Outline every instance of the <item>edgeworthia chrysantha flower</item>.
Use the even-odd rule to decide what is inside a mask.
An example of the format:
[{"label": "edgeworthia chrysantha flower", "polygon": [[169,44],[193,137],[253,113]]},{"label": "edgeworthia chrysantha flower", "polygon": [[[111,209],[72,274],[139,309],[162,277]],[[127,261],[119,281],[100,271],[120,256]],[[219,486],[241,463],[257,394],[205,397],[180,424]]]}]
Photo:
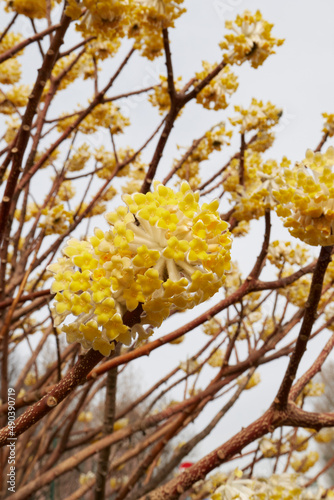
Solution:
[{"label": "edgeworthia chrysantha flower", "polygon": [[[70,239],[57,263],[50,265],[48,269],[55,274],[51,290],[55,294],[55,305],[53,309],[56,326],[63,324],[62,329],[67,335],[68,342],[80,342],[84,348],[93,348],[107,356],[114,347],[114,340],[129,345],[137,333],[140,341],[152,333],[151,329],[145,331],[142,325],[159,326],[170,314],[172,310],[183,310],[191,308],[213,296],[224,283],[226,271],[230,268],[230,252],[231,240],[227,222],[222,221],[218,213],[218,200],[199,206],[199,193],[192,191],[187,183],[183,182],[178,193],[156,181],[153,192],[145,194],[124,195],[123,199],[127,206],[123,206],[105,216],[111,228],[105,232],[95,228],[95,235],[86,241]],[[138,308],[141,312],[139,322],[131,328],[124,324],[122,318],[126,311],[133,311]]]},{"label": "edgeworthia chrysantha flower", "polygon": [[334,174],[333,170],[334,162],[334,148],[330,146],[324,154],[307,151],[306,156],[302,163],[298,164],[292,169],[285,169],[282,178],[277,179],[278,190],[273,193],[280,204],[277,208],[277,214],[285,220],[284,225],[292,235],[311,245],[329,246],[334,244]]}]

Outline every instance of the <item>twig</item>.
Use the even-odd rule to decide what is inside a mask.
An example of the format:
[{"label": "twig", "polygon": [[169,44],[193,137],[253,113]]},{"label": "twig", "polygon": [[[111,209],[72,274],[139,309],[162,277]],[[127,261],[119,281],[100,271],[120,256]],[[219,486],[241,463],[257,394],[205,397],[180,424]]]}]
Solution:
[{"label": "twig", "polygon": [[324,276],[328,265],[330,261],[333,248],[331,245],[327,247],[321,247],[320,254],[313,275],[308,299],[305,308],[305,313],[294,351],[291,358],[280,387],[274,402],[275,408],[280,409],[284,409],[287,404],[291,387],[295,378],[298,367],[306,349],[307,343],[309,339],[315,319],[318,305],[321,295]]},{"label": "twig", "polygon": [[[114,425],[116,409],[116,398],[117,376],[117,367],[116,367],[107,373],[105,409],[103,426],[102,430],[102,434],[104,437],[112,434]],[[111,445],[104,448],[99,452],[96,476],[95,496],[95,500],[105,500],[105,490],[108,467],[109,457],[111,449]],[[121,344],[118,344],[114,353],[114,357],[119,354]]]}]

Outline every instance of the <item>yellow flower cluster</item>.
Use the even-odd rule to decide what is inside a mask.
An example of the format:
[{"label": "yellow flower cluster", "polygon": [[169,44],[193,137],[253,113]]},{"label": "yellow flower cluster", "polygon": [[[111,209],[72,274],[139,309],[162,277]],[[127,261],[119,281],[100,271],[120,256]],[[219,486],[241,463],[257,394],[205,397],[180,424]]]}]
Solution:
[{"label": "yellow flower cluster", "polygon": [[[22,35],[18,33],[8,32],[3,37],[0,43],[0,54],[2,54],[8,50],[9,50],[22,41],[23,37]],[[23,53],[22,49],[18,54],[19,55]],[[2,36],[2,34],[0,31],[0,35]]]},{"label": "yellow flower cluster", "polygon": [[[128,207],[119,207],[115,212],[107,214],[106,218],[112,228],[107,232],[97,229],[89,241],[70,240],[63,251],[64,256],[47,268],[56,275],[51,290],[56,294],[54,312],[56,326],[61,324],[70,315],[77,316],[76,320],[61,329],[66,332],[68,342],[80,342],[84,348],[92,347],[105,355],[109,355],[115,340],[129,345],[137,332],[141,341],[152,333],[144,331],[142,325],[160,326],[173,310],[189,309],[213,296],[223,284],[230,262],[230,249],[231,241],[227,223],[221,220],[217,211],[218,201],[199,206],[199,194],[192,192],[187,182],[182,184],[179,193],[156,182],[153,191],[145,194],[124,195],[123,199]],[[139,306],[143,311],[137,324],[131,329],[123,323],[122,317],[126,311],[133,311]]]},{"label": "yellow flower cluster", "polygon": [[30,87],[27,85],[20,85],[18,86],[13,86],[10,90],[5,93],[0,93],[0,113],[9,115],[15,113],[17,108],[26,106],[30,92]]},{"label": "yellow flower cluster", "polygon": [[11,85],[16,83],[20,80],[21,76],[21,65],[19,61],[15,58],[7,59],[7,60],[0,64],[0,83],[7,85]]},{"label": "yellow flower cluster", "polygon": [[308,440],[306,435],[296,434],[298,435],[293,435],[289,438],[289,442],[292,448],[293,449],[298,452],[305,451],[308,447]]},{"label": "yellow flower cluster", "polygon": [[290,463],[292,468],[297,472],[301,473],[305,473],[306,472],[318,461],[319,457],[319,453],[315,451],[311,451],[305,455],[300,457],[298,456],[293,456]]},{"label": "yellow flower cluster", "polygon": [[93,479],[95,478],[95,474],[91,471],[86,472],[88,473],[81,473],[79,477],[79,483],[82,487],[83,486],[87,484]]},{"label": "yellow flower cluster", "polygon": [[217,335],[218,333],[222,331],[222,327],[218,320],[214,318],[211,318],[210,320],[206,322],[202,325],[203,331],[206,335],[213,336]]},{"label": "yellow flower cluster", "polygon": [[45,228],[45,235],[57,234],[61,234],[65,232],[73,221],[73,213],[65,209],[63,204],[57,205],[50,208],[48,207],[42,210],[42,214],[46,216],[44,220],[39,224],[39,227]]},{"label": "yellow flower cluster", "polygon": [[324,125],[323,132],[329,135],[329,137],[332,137],[334,134],[334,114],[323,113],[322,115],[325,120]]},{"label": "yellow flower cluster", "polygon": [[98,36],[98,43],[108,40],[108,46],[104,53],[106,55],[112,55],[118,48],[120,44],[120,39],[126,35],[135,39],[135,48],[139,50],[143,56],[151,60],[162,54],[163,44],[161,32],[163,27],[174,27],[174,22],[185,10],[180,7],[184,0],[127,0],[123,1],[117,0],[84,0],[80,3],[76,0],[69,0],[65,14],[78,21],[83,11],[84,15],[81,22],[77,25],[77,29],[86,37],[92,35]]},{"label": "yellow flower cluster", "polygon": [[15,138],[18,130],[19,130],[21,123],[19,119],[15,117],[11,117],[10,119],[5,122],[7,126],[7,129],[4,136],[4,139],[8,144],[12,142]]},{"label": "yellow flower cluster", "polygon": [[82,22],[77,26],[78,30],[82,32],[84,36],[97,34],[99,33],[107,36],[113,34],[115,38],[120,36],[124,36],[124,25],[126,22],[129,11],[129,1],[109,0],[101,0],[97,1],[93,0],[84,0],[80,3],[76,0],[69,0],[65,13],[73,19],[78,19],[84,11],[84,16]]},{"label": "yellow flower cluster", "polygon": [[253,68],[257,68],[266,60],[268,56],[275,53],[274,47],[282,45],[284,40],[275,38],[271,36],[271,32],[273,25],[264,20],[259,10],[253,15],[247,9],[242,16],[238,15],[234,23],[226,20],[225,27],[233,32],[224,36],[225,40],[220,43],[220,47],[228,52],[224,53],[224,58],[227,63],[232,64],[241,64],[248,60]]},{"label": "yellow flower cluster", "polygon": [[135,48],[139,50],[143,56],[151,60],[162,54],[163,44],[162,36],[161,32],[163,27],[174,27],[174,21],[182,15],[186,10],[180,6],[184,0],[134,0],[132,3],[133,7],[129,21],[128,38],[135,38]]},{"label": "yellow flower cluster", "polygon": [[[148,100],[151,104],[159,109],[159,114],[162,115],[169,111],[170,105],[170,97],[168,91],[167,77],[161,75],[159,76],[161,83],[154,87],[153,93],[149,95]],[[182,79],[180,76],[175,83],[174,81],[175,88],[178,92],[180,89],[180,85],[178,84]]]},{"label": "yellow flower cluster", "polygon": [[226,294],[230,294],[234,292],[241,286],[242,282],[242,275],[240,270],[236,261],[232,261],[231,263],[231,267],[230,271],[227,276],[224,285],[224,287],[226,291]]},{"label": "yellow flower cluster", "polygon": [[[49,153],[46,159],[44,159],[43,163],[40,168],[41,169],[43,169],[50,165],[54,165],[54,161],[59,157],[60,151],[59,149],[54,149],[50,155]],[[37,162],[39,161],[46,151],[46,149],[37,152],[35,156],[35,160],[33,161]]]},{"label": "yellow flower cluster", "polygon": [[198,361],[193,359],[188,359],[187,361],[183,362],[180,363],[179,368],[188,374],[192,374],[195,373],[201,369],[200,365]]},{"label": "yellow flower cluster", "polygon": [[277,214],[285,220],[284,225],[292,235],[313,246],[326,246],[334,244],[334,173],[332,169],[334,162],[334,148],[330,147],[324,154],[307,151],[305,160],[301,164],[297,164],[292,170],[285,169],[282,177],[277,179],[278,188],[274,195],[280,204],[277,208]]},{"label": "yellow flower cluster", "polygon": [[283,268],[285,263],[292,265],[304,266],[309,258],[309,252],[307,248],[303,246],[298,244],[293,246],[291,242],[283,242],[276,240],[269,245],[268,252],[268,257],[269,261],[279,269]]},{"label": "yellow flower cluster", "polygon": [[[311,277],[308,275],[304,275],[293,283],[288,287],[279,289],[279,294],[288,298],[289,302],[297,307],[304,307],[308,297],[311,284]],[[284,277],[291,275],[296,269],[289,267],[280,275]]]},{"label": "yellow flower cluster", "polygon": [[[91,112],[78,126],[78,130],[84,134],[94,134],[98,129],[98,127],[108,128],[112,134],[116,135],[123,132],[123,129],[130,124],[129,120],[121,114],[119,109],[112,102],[98,105]],[[65,131],[70,126],[74,123],[78,116],[72,116],[60,120],[57,126],[57,130],[61,132]]]},{"label": "yellow flower cluster", "polygon": [[262,156],[258,153],[246,150],[244,155],[243,170],[243,185],[240,184],[240,160],[236,159],[232,160],[230,165],[223,175],[223,182],[224,190],[231,192],[231,201],[234,205],[235,210],[233,216],[239,221],[245,222],[254,219],[258,219],[263,216],[266,208],[273,208],[276,204],[276,200],[273,195],[274,188],[277,188],[276,181],[282,168],[287,164],[284,158],[280,166],[273,160],[262,161]]},{"label": "yellow flower cluster", "polygon": [[257,134],[256,138],[250,145],[249,143],[248,149],[252,150],[252,151],[261,153],[264,152],[272,146],[275,139],[275,134],[271,133],[266,130],[260,130]]},{"label": "yellow flower cluster", "polygon": [[27,386],[33,386],[36,382],[37,381],[36,376],[34,373],[30,372],[29,371],[24,380],[24,384]]},{"label": "yellow flower cluster", "polygon": [[120,44],[118,40],[110,39],[105,39],[101,34],[96,36],[96,38],[87,44],[87,54],[94,57],[96,61],[105,59],[113,55],[114,55],[115,51],[119,48],[119,44]]},{"label": "yellow flower cluster", "polygon": [[[196,101],[201,104],[204,108],[216,110],[224,109],[228,106],[227,97],[232,95],[238,89],[238,83],[236,75],[230,70],[229,66],[225,66],[218,74],[196,97]],[[196,79],[200,81],[206,77],[217,65],[212,65],[206,61],[202,61],[203,71],[199,73],[196,73]]]},{"label": "yellow flower cluster", "polygon": [[[118,164],[128,160],[134,153],[134,149],[119,149],[117,152],[117,159],[116,161],[115,153],[110,151],[106,150],[103,145],[95,150],[94,157],[97,162],[97,176],[103,179],[109,179],[114,172]],[[130,163],[116,173],[118,177],[127,176],[130,170]]]},{"label": "yellow flower cluster", "polygon": [[113,429],[115,431],[120,430],[127,426],[129,423],[129,419],[127,418],[120,418],[122,419],[118,419],[114,424]]},{"label": "yellow flower cluster", "polygon": [[212,367],[221,367],[223,363],[225,354],[225,350],[221,349],[216,349],[210,357],[208,361],[208,364]]},{"label": "yellow flower cluster", "polygon": [[[33,19],[35,18],[40,19],[46,17],[47,9],[47,4],[46,0],[33,0],[35,1],[27,0],[6,0],[7,4],[6,11],[13,11],[26,16]],[[50,1],[51,9],[54,5],[54,1]]]},{"label": "yellow flower cluster", "polygon": [[[73,53],[69,55],[64,57],[63,57],[57,61],[52,71],[52,77],[55,78],[59,77],[63,73],[65,74],[61,79],[60,83],[57,88],[57,92],[65,89],[79,77],[81,76],[85,79],[94,76],[94,66],[92,56],[86,53],[82,54],[80,58],[75,62],[74,62],[78,54]],[[50,89],[50,81],[49,79],[44,88],[43,93],[42,99],[45,99]]]},{"label": "yellow flower cluster", "polygon": [[314,438],[317,442],[322,443],[327,443],[333,440],[334,438],[334,428],[330,427],[332,428],[324,428],[319,431],[315,436]]},{"label": "yellow flower cluster", "polygon": [[311,380],[304,388],[301,394],[300,393],[298,397],[296,400],[296,405],[301,407],[306,397],[318,397],[322,395],[324,393],[325,389],[325,384],[323,383],[317,383],[312,381],[314,380]]},{"label": "yellow flower cluster", "polygon": [[85,166],[91,155],[89,150],[89,146],[87,143],[83,143],[76,151],[75,153],[71,155],[70,159],[66,162],[65,166],[66,170],[70,171],[70,172],[74,171],[78,171],[82,170]]},{"label": "yellow flower cluster", "polygon": [[264,456],[264,457],[269,458],[271,458],[275,456],[279,453],[283,453],[287,452],[290,448],[286,444],[274,439],[270,439],[266,437],[265,437],[260,440],[259,446],[260,450]]},{"label": "yellow flower cluster", "polygon": [[317,383],[312,381],[314,380],[312,380],[304,387],[303,392],[303,396],[306,397],[317,397],[321,396],[324,392],[325,388],[325,384],[323,383]]},{"label": "yellow flower cluster", "polygon": [[[39,209],[38,205],[34,202],[30,203],[28,203],[25,212],[25,216],[24,220],[27,222],[28,221],[32,218],[36,216],[39,211]],[[21,214],[22,216],[22,212],[20,209],[16,209],[14,215],[17,220],[20,220]]]},{"label": "yellow flower cluster", "polygon": [[[248,390],[254,387],[260,383],[261,382],[261,378],[260,373],[256,372],[250,377],[245,387],[245,390]],[[240,386],[244,384],[246,380],[246,376],[242,377],[237,380],[238,385]]]},{"label": "yellow flower cluster", "polygon": [[240,133],[244,133],[253,130],[257,130],[263,132],[267,131],[278,123],[279,120],[282,115],[282,110],[274,106],[269,100],[266,104],[252,97],[251,105],[247,108],[243,108],[242,106],[235,106],[234,108],[238,115],[229,119],[232,125],[235,126],[240,125]]},{"label": "yellow flower cluster", "polygon": [[56,199],[55,204],[55,206],[58,202],[67,201],[68,201],[74,197],[76,192],[75,188],[73,186],[71,181],[63,181],[58,190]]},{"label": "yellow flower cluster", "polygon": [[82,411],[78,416],[77,420],[82,423],[90,423],[93,419],[93,413],[90,411]]},{"label": "yellow flower cluster", "polygon": [[[334,496],[333,491],[324,489],[323,487],[312,484],[309,488],[305,486],[307,479],[300,474],[295,474],[286,473],[274,474],[267,478],[262,477],[259,479],[254,478],[246,479],[242,479],[242,472],[237,470],[227,476],[223,485],[218,487],[214,493],[209,497],[213,500],[239,499],[246,500],[246,499],[253,500],[309,500],[332,499]],[[203,482],[198,482],[201,486],[201,494],[197,498],[204,498],[205,490],[211,482],[211,478]]]}]

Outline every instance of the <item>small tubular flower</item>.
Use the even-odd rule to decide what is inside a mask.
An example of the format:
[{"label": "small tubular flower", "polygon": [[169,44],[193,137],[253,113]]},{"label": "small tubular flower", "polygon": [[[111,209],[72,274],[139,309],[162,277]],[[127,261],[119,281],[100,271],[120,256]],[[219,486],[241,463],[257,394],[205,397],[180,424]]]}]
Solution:
[{"label": "small tubular flower", "polygon": [[334,165],[334,148],[330,146],[324,154],[307,151],[305,160],[301,164],[297,164],[292,170],[285,169],[283,178],[277,179],[278,190],[273,192],[278,201],[277,214],[285,220],[284,225],[292,235],[313,246],[328,246],[334,244],[334,173],[332,169]]},{"label": "small tubular flower", "polygon": [[[55,276],[51,289],[55,294],[56,304],[54,308],[55,324],[60,325],[70,315],[76,316],[75,322],[62,326],[69,342],[79,341],[85,349],[92,347],[108,356],[113,346],[111,342],[115,340],[129,345],[137,333],[140,340],[145,340],[152,330],[145,332],[142,325],[160,326],[173,310],[189,309],[213,296],[225,282],[225,273],[229,270],[231,241],[227,223],[221,220],[217,211],[219,202],[199,205],[199,194],[192,192],[188,184],[182,183],[180,191],[176,193],[156,181],[153,192],[145,194],[123,195],[127,207],[123,206],[105,216],[111,227],[106,233],[97,228],[88,242],[70,239],[63,251],[64,256],[48,268]],[[134,311],[139,306],[143,311],[137,324],[130,328],[124,324],[122,319],[126,311]]]}]

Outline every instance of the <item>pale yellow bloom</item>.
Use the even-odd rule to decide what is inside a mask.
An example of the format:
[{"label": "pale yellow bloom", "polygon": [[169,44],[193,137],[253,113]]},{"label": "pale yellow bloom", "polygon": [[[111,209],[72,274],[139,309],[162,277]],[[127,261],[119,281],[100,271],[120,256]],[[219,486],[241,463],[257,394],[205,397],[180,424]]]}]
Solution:
[{"label": "pale yellow bloom", "polygon": [[219,44],[224,51],[224,59],[231,64],[241,64],[248,60],[252,67],[256,68],[261,65],[266,60],[268,56],[275,53],[274,47],[282,45],[284,40],[275,38],[271,36],[271,32],[273,25],[264,20],[259,10],[254,15],[249,11],[245,10],[242,16],[238,15],[234,22],[226,20],[225,27],[233,32],[224,36],[225,40]]},{"label": "pale yellow bloom", "polygon": [[12,85],[20,81],[21,75],[21,64],[15,57],[8,59],[0,64],[0,83],[8,85]]},{"label": "pale yellow bloom", "polygon": [[302,456],[293,455],[293,457],[291,460],[291,467],[297,472],[305,473],[306,472],[318,461],[319,457],[319,456],[318,452],[314,451],[310,451],[310,452]]},{"label": "pale yellow bloom", "polygon": [[273,193],[280,204],[277,208],[277,214],[285,220],[284,224],[292,235],[313,246],[319,245],[326,246],[334,244],[334,173],[332,169],[334,165],[334,148],[330,147],[324,154],[307,151],[306,157],[302,164],[298,164],[291,170],[285,169],[283,178],[277,179],[278,189]]},{"label": "pale yellow bloom", "polygon": [[[146,194],[123,195],[123,199],[127,205],[119,207],[115,212],[106,215],[111,230],[104,232],[97,229],[89,241],[70,240],[63,251],[65,257],[47,268],[55,274],[55,281],[51,288],[57,294],[54,312],[56,325],[62,324],[68,315],[78,316],[75,321],[62,327],[69,342],[80,342],[85,349],[91,347],[108,356],[113,346],[113,339],[129,345],[137,333],[139,340],[144,340],[153,332],[149,329],[146,333],[142,325],[159,326],[169,315],[171,311],[189,309],[206,300],[217,292],[225,280],[225,274],[229,267],[231,242],[227,223],[221,220],[217,211],[219,202],[199,205],[199,194],[191,191],[188,184],[183,183],[178,193],[156,182],[153,191]],[[139,305],[143,310],[139,322],[131,330],[121,321],[125,312],[135,310]]]},{"label": "pale yellow bloom", "polygon": [[[245,390],[248,390],[254,387],[260,383],[261,381],[261,377],[259,373],[257,372],[255,372],[250,378],[247,383],[245,387]],[[240,386],[244,384],[246,382],[247,378],[245,375],[244,377],[240,377],[237,381],[238,385]]]},{"label": "pale yellow bloom", "polygon": [[[201,92],[197,94],[196,101],[204,106],[204,108],[216,110],[225,109],[228,105],[227,97],[229,97],[237,90],[238,86],[237,77],[230,70],[229,66],[225,66],[218,74]],[[199,73],[196,73],[196,79],[199,81],[205,78],[216,66],[208,63],[207,61],[202,61],[203,71]]]}]

